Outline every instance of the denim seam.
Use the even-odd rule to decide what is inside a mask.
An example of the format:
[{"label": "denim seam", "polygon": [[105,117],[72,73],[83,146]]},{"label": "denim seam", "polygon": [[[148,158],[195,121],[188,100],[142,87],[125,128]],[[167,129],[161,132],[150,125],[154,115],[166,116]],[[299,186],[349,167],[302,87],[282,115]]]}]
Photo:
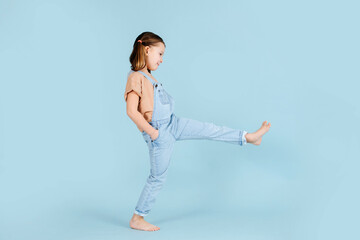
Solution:
[{"label": "denim seam", "polygon": [[170,128],[169,131],[169,132],[176,141],[176,138],[174,134],[172,132]]},{"label": "denim seam", "polygon": [[[146,203],[150,196],[152,191],[153,191],[153,186],[154,185],[150,184],[150,188],[149,193],[148,191],[145,199],[146,200],[142,201]],[[153,155],[154,159],[156,155],[155,152],[155,148],[153,148]],[[153,165],[154,167],[154,171],[156,172],[155,168],[156,169],[157,168],[156,164]],[[156,163],[155,158],[154,161]],[[150,176],[152,175],[150,172]]]},{"label": "denim seam", "polygon": [[239,134],[239,145],[243,146],[242,145],[242,135],[243,133],[240,129]]},{"label": "denim seam", "polygon": [[[186,127],[188,125],[189,121],[187,121],[183,129],[179,135],[180,137],[182,133]],[[174,138],[177,140],[178,140],[178,138]]]}]

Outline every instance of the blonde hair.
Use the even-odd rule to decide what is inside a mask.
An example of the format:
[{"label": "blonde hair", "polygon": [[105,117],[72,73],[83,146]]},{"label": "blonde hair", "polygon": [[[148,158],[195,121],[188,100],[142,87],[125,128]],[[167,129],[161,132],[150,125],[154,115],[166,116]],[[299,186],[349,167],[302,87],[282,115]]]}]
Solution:
[{"label": "blonde hair", "polygon": [[[167,47],[166,46],[162,38],[154,33],[150,32],[143,32],[136,38],[133,46],[133,50],[129,58],[131,65],[131,70],[136,71],[140,70],[146,66],[145,59],[145,46],[155,46],[159,43],[163,43],[165,47]],[[149,73],[151,73],[152,72],[148,69]]]}]

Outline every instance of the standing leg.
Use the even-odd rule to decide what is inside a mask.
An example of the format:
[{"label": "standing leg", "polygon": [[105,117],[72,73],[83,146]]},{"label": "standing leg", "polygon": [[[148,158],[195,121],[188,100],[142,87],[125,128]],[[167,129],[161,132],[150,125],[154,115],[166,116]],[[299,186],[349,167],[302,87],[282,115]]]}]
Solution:
[{"label": "standing leg", "polygon": [[170,162],[171,155],[173,150],[173,146],[175,141],[174,137],[170,134],[169,135],[168,126],[162,126],[159,130],[159,136],[156,140],[152,141],[149,135],[145,134],[144,138],[147,143],[149,148],[150,162],[150,173],[147,179],[144,187],[142,191],[134,212],[132,219],[130,221],[130,227],[135,229],[149,231],[156,231],[160,229],[160,228],[144,220],[144,216],[148,215],[156,200],[156,198],[163,186],[166,179]]},{"label": "standing leg", "polygon": [[150,173],[147,179],[137,204],[135,208],[135,213],[141,216],[146,216],[148,214],[155,203],[156,197],[159,193],[163,186],[165,182],[167,175],[174,144],[175,141],[173,137],[169,132],[167,126],[163,126],[159,128],[160,134],[158,138],[152,142],[151,141],[150,136],[147,136],[149,141],[148,141],[150,160]]}]

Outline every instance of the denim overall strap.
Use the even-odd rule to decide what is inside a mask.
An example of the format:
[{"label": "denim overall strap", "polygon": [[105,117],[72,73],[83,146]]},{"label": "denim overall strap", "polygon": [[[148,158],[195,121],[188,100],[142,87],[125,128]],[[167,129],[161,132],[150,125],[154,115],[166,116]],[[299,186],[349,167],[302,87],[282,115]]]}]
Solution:
[{"label": "denim overall strap", "polygon": [[174,107],[175,103],[173,98],[168,94],[162,86],[162,83],[158,82],[156,82],[150,77],[142,71],[137,71],[140,73],[144,75],[152,84],[154,88],[154,105],[151,122],[149,122],[150,125],[158,127],[160,125],[170,121],[171,115],[172,115],[174,111]]}]

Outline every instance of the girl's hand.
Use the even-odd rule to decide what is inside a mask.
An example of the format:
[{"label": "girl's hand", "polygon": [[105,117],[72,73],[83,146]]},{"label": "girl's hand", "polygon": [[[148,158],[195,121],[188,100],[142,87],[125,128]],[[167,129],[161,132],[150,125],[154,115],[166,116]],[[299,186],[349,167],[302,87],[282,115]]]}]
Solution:
[{"label": "girl's hand", "polygon": [[159,130],[157,130],[151,135],[150,136],[152,140],[156,140],[157,139],[159,134]]}]

